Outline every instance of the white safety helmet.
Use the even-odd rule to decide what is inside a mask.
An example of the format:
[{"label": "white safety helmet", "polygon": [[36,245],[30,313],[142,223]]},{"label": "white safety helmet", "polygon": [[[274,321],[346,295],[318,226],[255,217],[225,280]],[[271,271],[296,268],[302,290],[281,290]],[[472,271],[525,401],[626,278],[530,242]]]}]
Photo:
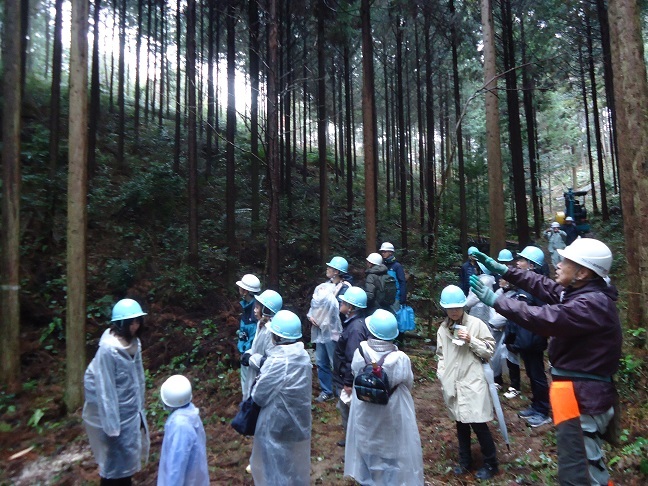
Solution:
[{"label": "white safety helmet", "polygon": [[551,228],[558,228],[560,227],[560,223],[559,223],[555,221],[551,223]]},{"label": "white safety helmet", "polygon": [[570,216],[567,216],[565,219],[565,221],[572,222],[575,220]]},{"label": "white safety helmet", "polygon": [[173,375],[166,380],[162,385],[160,391],[160,396],[162,401],[167,407],[174,408],[183,407],[192,401],[192,387],[190,382],[184,375]]},{"label": "white safety helmet", "polygon": [[595,272],[600,277],[605,278],[609,273],[612,263],[612,253],[608,246],[598,240],[591,238],[581,238],[579,237],[570,245],[563,249],[557,249],[559,255]]},{"label": "white safety helmet", "polygon": [[261,290],[261,284],[259,279],[255,275],[251,274],[245,274],[240,280],[235,283],[239,286],[244,289],[254,293],[259,293]]},{"label": "white safety helmet", "polygon": [[383,260],[382,256],[378,253],[370,253],[366,258],[367,261],[375,265],[379,265],[383,264]]},{"label": "white safety helmet", "polygon": [[379,250],[379,252],[385,251],[394,252],[395,250],[394,246],[392,243],[388,242],[383,242]]}]

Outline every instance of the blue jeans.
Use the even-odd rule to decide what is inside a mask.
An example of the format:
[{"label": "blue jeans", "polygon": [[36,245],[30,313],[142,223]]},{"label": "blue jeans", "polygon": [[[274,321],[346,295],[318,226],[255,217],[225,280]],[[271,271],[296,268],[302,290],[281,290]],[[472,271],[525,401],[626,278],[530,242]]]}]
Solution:
[{"label": "blue jeans", "polygon": [[325,343],[316,343],[315,357],[318,370],[318,378],[321,391],[332,397],[333,395],[332,382],[333,357],[335,348],[337,343],[333,341],[329,341]]}]

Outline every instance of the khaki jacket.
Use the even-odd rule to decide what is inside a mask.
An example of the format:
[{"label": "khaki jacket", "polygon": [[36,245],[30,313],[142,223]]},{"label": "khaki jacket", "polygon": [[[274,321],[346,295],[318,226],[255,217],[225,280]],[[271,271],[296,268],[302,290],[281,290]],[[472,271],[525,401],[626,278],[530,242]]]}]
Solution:
[{"label": "khaki jacket", "polygon": [[460,346],[452,342],[454,331],[448,326],[452,324],[446,319],[440,327],[437,333],[437,354],[439,358],[437,371],[437,375],[441,383],[444,399],[451,419],[465,423],[483,423],[493,420],[493,404],[482,366],[483,361],[489,361],[493,354],[496,342],[486,324],[479,319],[464,313],[462,322],[471,337],[471,341]]}]

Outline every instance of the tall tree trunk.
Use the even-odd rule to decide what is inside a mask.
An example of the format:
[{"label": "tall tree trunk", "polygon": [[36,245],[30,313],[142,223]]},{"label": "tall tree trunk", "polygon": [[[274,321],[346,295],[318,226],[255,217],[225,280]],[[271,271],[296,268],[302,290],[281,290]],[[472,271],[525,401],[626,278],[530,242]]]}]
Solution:
[{"label": "tall tree trunk", "polygon": [[537,157],[534,133],[535,129],[534,104],[533,100],[534,84],[533,76],[531,72],[526,54],[526,42],[524,26],[524,16],[521,16],[520,24],[521,32],[522,75],[523,91],[523,103],[525,115],[527,139],[527,146],[529,157],[530,187],[531,191],[531,201],[533,210],[534,232],[536,240],[540,238],[540,234],[543,223],[542,213],[540,211],[538,184],[539,180],[536,163]]},{"label": "tall tree trunk", "polygon": [[196,100],[196,0],[187,0],[187,31],[186,35],[187,49],[187,62],[188,112],[188,140],[187,153],[189,209],[188,220],[188,261],[191,266],[198,267],[198,181],[197,158],[197,123]]},{"label": "tall tree trunk", "polygon": [[[151,68],[150,64],[153,46],[152,48],[153,43],[151,39],[151,20],[153,9],[153,0],[147,0],[147,40],[146,63],[146,71],[147,73],[145,86],[144,107],[144,118],[147,123],[149,119],[149,99],[150,93],[151,77],[147,74],[151,72]],[[179,49],[179,43],[178,45],[178,51]]]},{"label": "tall tree trunk", "polygon": [[288,218],[292,218],[292,168],[293,162],[292,158],[291,135],[291,106],[293,70],[292,57],[292,37],[291,4],[290,0],[286,0],[286,21],[285,38],[286,66],[287,71],[285,75],[286,84],[285,85],[285,94],[283,106],[284,114],[283,118],[285,123],[284,131],[285,147],[285,183],[284,188],[287,201],[288,211]]},{"label": "tall tree trunk", "polygon": [[509,134],[509,145],[512,159],[513,177],[517,230],[517,234],[520,247],[526,246],[529,241],[528,211],[527,207],[524,160],[523,154],[518,94],[517,87],[517,77],[515,69],[515,60],[513,34],[513,23],[510,0],[502,0],[501,4],[502,12],[504,59],[507,98]]},{"label": "tall tree trunk", "polygon": [[251,202],[252,210],[251,214],[252,226],[252,231],[255,231],[256,225],[259,221],[260,207],[260,199],[259,195],[260,187],[259,170],[260,170],[259,147],[259,117],[258,110],[259,88],[260,52],[259,30],[260,30],[258,5],[257,0],[250,0],[248,11],[249,35],[249,63],[251,90],[250,146],[251,156]]},{"label": "tall tree trunk", "polygon": [[302,50],[303,54],[302,63],[303,61],[302,73],[303,83],[302,81],[303,103],[303,127],[302,166],[303,164],[302,173],[302,178],[303,182],[306,182],[308,169],[307,168],[308,136],[309,132],[308,115],[309,98],[308,91],[308,78],[307,61],[308,57],[307,40],[307,33],[305,28]]},{"label": "tall tree trunk", "polygon": [[[215,132],[213,123],[215,106],[214,105],[214,78],[213,74],[214,66],[214,23],[216,22],[215,5],[215,0],[208,0],[208,13],[207,42],[208,46],[207,61],[208,70],[207,79],[207,118],[206,141],[206,156],[205,175],[206,179],[210,179],[212,175],[213,157],[213,147],[212,143],[213,137],[218,136]],[[257,3],[251,0],[250,5]],[[254,96],[254,88],[252,91]]]},{"label": "tall tree trunk", "polygon": [[[165,30],[166,20],[165,8],[166,2],[162,1],[160,4],[160,60],[159,95],[158,120],[158,125],[160,129],[163,127],[164,103],[165,86],[166,56],[166,41]],[[194,50],[195,48],[195,39],[194,41]]]},{"label": "tall tree trunk", "polygon": [[385,107],[385,130],[384,143],[386,146],[384,163],[385,161],[385,185],[386,189],[385,193],[386,197],[387,211],[389,214],[391,205],[391,179],[392,173],[391,168],[392,156],[391,158],[393,139],[391,132],[393,125],[391,121],[392,113],[390,102],[392,101],[389,95],[390,87],[388,80],[388,62],[387,51],[385,48],[383,55],[383,76]]},{"label": "tall tree trunk", "polygon": [[493,254],[506,247],[506,238],[505,215],[503,183],[503,175],[499,118],[498,84],[496,58],[495,34],[492,9],[493,0],[482,0],[481,9],[481,15],[483,34],[484,75],[486,123],[486,139],[488,159],[488,178],[490,233],[490,254]]},{"label": "tall tree trunk", "polygon": [[601,203],[602,217],[604,221],[609,221],[609,213],[607,201],[605,182],[605,173],[603,161],[603,149],[601,139],[600,121],[599,117],[597,88],[594,64],[592,34],[591,25],[588,11],[585,15],[586,18],[588,53],[590,81],[592,93],[592,110],[594,125],[594,130],[596,143],[599,178],[599,192]]},{"label": "tall tree trunk", "polygon": [[124,169],[125,165],[124,150],[125,126],[125,48],[126,26],[126,0],[120,0],[119,27],[119,49],[118,72],[118,112],[119,120],[117,130],[118,147],[117,148],[117,164]]},{"label": "tall tree trunk", "polygon": [[86,250],[87,234],[87,210],[88,100],[87,96],[88,66],[88,0],[72,0],[71,44],[70,57],[69,145],[67,249],[67,304],[66,327],[66,379],[65,402],[68,411],[74,411],[83,404],[83,381],[86,364],[86,339],[85,324],[86,318],[87,254]]},{"label": "tall tree trunk", "polygon": [[177,0],[176,5],[176,34],[176,90],[175,117],[174,157],[173,170],[177,175],[180,170],[180,151],[181,147],[180,143],[181,137],[181,70],[180,58],[181,48],[181,0]]},{"label": "tall tree trunk", "polygon": [[329,250],[329,232],[328,209],[329,200],[328,189],[327,150],[326,144],[328,120],[326,113],[326,80],[325,21],[324,12],[327,7],[326,0],[318,0],[317,31],[318,88],[317,101],[318,131],[318,156],[320,171],[319,169],[320,209],[320,257],[322,264],[326,262]]},{"label": "tall tree trunk", "polygon": [[419,211],[420,215],[419,222],[421,237],[421,245],[425,245],[424,229],[425,227],[425,191],[426,187],[425,182],[425,160],[426,162],[424,143],[424,136],[423,99],[424,101],[421,74],[421,68],[420,45],[417,25],[415,22],[415,53],[416,71],[417,107],[417,126],[419,173]]},{"label": "tall tree trunk", "polygon": [[49,171],[50,181],[53,182],[56,170],[58,166],[58,159],[60,132],[60,102],[62,59],[62,8],[63,0],[55,0],[55,7],[54,39],[53,50],[51,92],[50,96],[49,141]]},{"label": "tall tree trunk", "polygon": [[467,251],[468,230],[467,219],[466,194],[462,128],[461,115],[461,104],[460,83],[458,71],[458,63],[457,46],[458,42],[457,29],[457,25],[458,19],[454,5],[454,0],[450,0],[449,6],[451,14],[453,18],[450,26],[451,32],[454,100],[456,129],[455,142],[457,146],[458,172],[460,215],[460,244],[463,251]]},{"label": "tall tree trunk", "polygon": [[580,79],[581,83],[585,122],[586,144],[588,165],[590,177],[591,191],[591,196],[594,214],[598,214],[597,195],[595,184],[595,177],[591,146],[591,134],[589,118],[589,110],[587,94],[587,87],[585,78],[584,61],[582,54],[582,46],[579,46],[579,61]]},{"label": "tall tree trunk", "polygon": [[100,114],[100,88],[99,55],[99,25],[101,0],[95,0],[93,16],[94,25],[93,32],[94,39],[92,56],[90,106],[88,137],[88,175],[91,179],[96,171],[96,156],[95,151],[97,135],[97,131]]},{"label": "tall tree trunk", "polygon": [[29,0],[22,0],[21,5],[21,31],[20,29],[21,47],[20,51],[21,59],[21,72],[20,76],[21,82],[21,100],[25,99],[24,94],[26,78],[26,73],[30,59],[28,58],[29,46],[29,38],[30,3]]},{"label": "tall tree trunk", "polygon": [[136,48],[135,84],[134,103],[134,141],[133,148],[137,152],[139,145],[140,106],[140,66],[141,58],[140,53],[141,47],[143,12],[143,0],[137,0],[138,15],[137,16]]},{"label": "tall tree trunk", "polygon": [[619,154],[618,158],[624,225],[627,286],[632,291],[627,294],[628,308],[626,321],[639,328],[648,325],[648,248],[645,244],[648,239],[648,169],[645,162],[648,158],[648,122],[645,115],[648,111],[648,85],[642,35],[642,18],[637,0],[609,0],[609,15],[615,102],[617,119]]},{"label": "tall tree trunk", "polygon": [[376,116],[375,111],[375,99],[373,55],[373,44],[370,13],[370,0],[361,0],[360,15],[361,20],[363,81],[362,88],[363,138],[365,177],[365,225],[366,243],[365,250],[366,254],[374,252],[376,247],[376,221],[377,201],[374,183],[376,168],[376,157],[374,140],[376,136],[374,129]]},{"label": "tall tree trunk", "polygon": [[351,133],[352,129],[351,120],[351,110],[352,112],[350,91],[351,89],[350,56],[348,43],[345,44],[343,53],[344,59],[344,79],[345,97],[346,149],[346,162],[347,164],[346,179],[347,205],[348,223],[351,223],[354,199],[353,194],[353,177],[352,154],[352,140]]},{"label": "tall tree trunk", "polygon": [[[426,170],[427,174],[426,178],[427,208],[427,248],[429,256],[433,256],[435,243],[434,223],[436,216],[436,207],[435,203],[436,191],[436,166],[435,127],[434,108],[433,85],[432,78],[433,74],[432,69],[432,51],[430,34],[431,26],[431,7],[427,5],[424,9],[425,62],[425,89],[426,97],[425,101],[426,121]],[[433,261],[433,272],[436,272],[436,258]]]},{"label": "tall tree trunk", "polygon": [[278,44],[276,0],[269,0],[267,5],[269,18],[268,33],[267,108],[267,158],[270,175],[270,200],[268,230],[268,267],[269,287],[279,289],[279,202],[279,194],[280,176],[278,154],[278,121],[277,74],[275,70],[278,63]]},{"label": "tall tree trunk", "polygon": [[228,0],[226,20],[227,42],[227,92],[226,141],[226,232],[228,251],[228,281],[232,279],[233,273],[232,262],[235,255],[236,237],[235,202],[236,195],[235,176],[235,153],[234,149],[236,126],[235,83],[235,48],[235,33],[236,12],[234,0]]},{"label": "tall tree trunk", "polygon": [[21,109],[21,46],[20,37],[21,27],[20,0],[5,0],[4,4],[3,69],[2,152],[2,225],[0,229],[1,244],[0,261],[0,276],[1,280],[0,293],[0,375],[0,381],[12,393],[20,390],[20,303],[19,299],[20,283],[20,197],[21,176],[20,147]]},{"label": "tall tree trunk", "polygon": [[400,180],[399,181],[400,222],[401,226],[401,248],[408,249],[407,192],[407,158],[405,132],[405,106],[403,80],[402,72],[404,67],[403,58],[403,31],[404,27],[402,19],[399,14],[396,18],[396,63],[395,67],[397,75],[397,91],[396,95],[398,114],[398,145],[399,149],[398,166]]}]

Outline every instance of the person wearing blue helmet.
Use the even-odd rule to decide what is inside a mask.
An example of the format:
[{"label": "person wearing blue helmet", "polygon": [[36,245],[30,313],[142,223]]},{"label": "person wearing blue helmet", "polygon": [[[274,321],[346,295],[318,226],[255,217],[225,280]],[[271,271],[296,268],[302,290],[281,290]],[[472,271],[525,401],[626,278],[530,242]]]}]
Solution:
[{"label": "person wearing blue helmet", "polygon": [[307,316],[311,326],[311,342],[315,344],[315,356],[320,388],[320,393],[316,399],[319,404],[334,398],[332,375],[334,354],[336,344],[342,331],[342,326],[339,308],[340,298],[351,285],[348,273],[348,263],[346,259],[340,256],[335,256],[326,265],[326,281],[315,288]]},{"label": "person wearing blue helmet", "polygon": [[471,275],[479,275],[483,273],[476,260],[473,255],[478,250],[476,246],[470,246],[467,252],[468,256],[468,260],[461,265],[459,276],[460,286],[465,296],[468,296],[470,288],[469,280]]},{"label": "person wearing blue helmet", "polygon": [[312,385],[312,367],[310,358],[301,341],[302,333],[302,323],[298,316],[291,311],[281,309],[267,325],[272,335],[273,346],[267,351],[267,358],[261,368],[259,377],[251,392],[251,397],[260,408],[256,426],[250,463],[254,484],[259,485],[279,485],[310,486],[310,462],[312,418],[311,413]]},{"label": "person wearing blue helmet", "polygon": [[467,474],[473,467],[471,448],[471,429],[476,433],[483,457],[483,465],[476,473],[476,477],[483,480],[492,478],[498,471],[497,450],[487,423],[493,420],[493,403],[482,363],[491,359],[495,349],[495,341],[487,325],[479,319],[469,315],[463,310],[467,300],[461,288],[451,284],[443,289],[440,298],[440,306],[446,310],[447,317],[437,331],[437,351],[438,360],[437,375],[441,384],[444,400],[450,417],[456,424],[459,452],[459,462],[453,470],[456,475]]},{"label": "person wearing blue helmet", "polygon": [[351,405],[344,462],[344,476],[350,476],[361,485],[401,485],[422,486],[424,482],[422,451],[413,398],[411,393],[414,379],[410,358],[393,343],[399,333],[396,317],[387,310],[379,309],[366,319],[368,338],[359,344],[353,355],[351,366],[354,377],[362,372],[368,361],[377,363],[384,359],[381,368],[387,377],[391,394],[386,405],[361,401],[354,388]]},{"label": "person wearing blue helmet", "polygon": [[141,343],[138,337],[145,315],[139,303],[132,299],[119,300],[112,310],[111,327],[105,331],[101,337],[96,355],[87,368],[84,377],[85,401],[82,416],[93,454],[99,466],[101,484],[131,484],[131,477],[140,470],[143,462],[147,462],[150,442],[146,416],[145,397],[146,385],[143,368]]},{"label": "person wearing blue helmet", "polygon": [[[367,339],[369,332],[365,324],[365,311],[367,307],[367,295],[363,288],[352,286],[341,297],[340,311],[346,318],[342,324],[343,329],[335,349],[334,362],[334,382],[339,399],[336,407],[339,411],[342,419],[342,426],[346,436],[349,413],[350,399],[352,393],[353,379],[351,364],[355,352],[361,342]],[[345,446],[345,438],[336,443],[340,446]]]}]

